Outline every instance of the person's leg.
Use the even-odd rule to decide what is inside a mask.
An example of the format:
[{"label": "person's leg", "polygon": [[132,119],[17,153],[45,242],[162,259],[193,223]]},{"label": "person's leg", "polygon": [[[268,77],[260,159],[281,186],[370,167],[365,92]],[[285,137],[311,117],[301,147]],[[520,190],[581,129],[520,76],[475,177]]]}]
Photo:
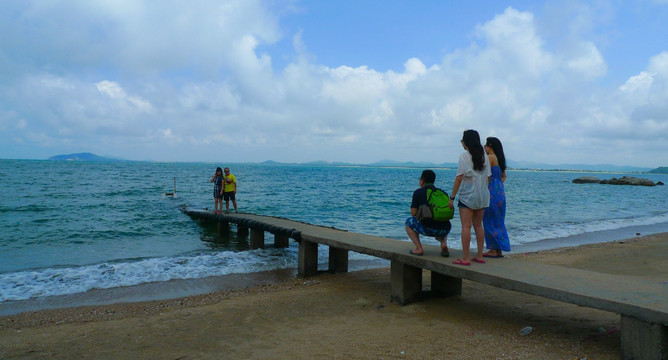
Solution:
[{"label": "person's leg", "polygon": [[[482,224],[482,220],[484,212],[484,209],[472,210],[472,224],[475,232],[477,245],[477,254],[476,258],[479,260],[484,261],[483,257],[484,239],[484,232]],[[470,235],[470,225],[469,227],[469,237]]]},{"label": "person's leg", "polygon": [[[227,212],[229,212],[229,199],[230,201],[229,193],[224,192],[223,194],[225,203],[226,211]],[[222,208],[221,206],[221,210],[222,212]]]},{"label": "person's leg", "polygon": [[422,245],[419,239],[419,234],[407,225],[405,226],[407,234],[415,246],[415,249],[413,250],[413,254],[423,254],[424,252]]},{"label": "person's leg", "polygon": [[447,244],[447,235],[440,237],[435,237],[436,240],[440,242],[441,252],[441,256],[448,257],[449,255],[449,250]]},{"label": "person's leg", "polygon": [[461,260],[465,262],[470,262],[470,251],[471,231],[473,212],[470,208],[464,207],[459,207],[459,213],[462,227],[461,232],[461,238],[463,254],[463,258]]}]

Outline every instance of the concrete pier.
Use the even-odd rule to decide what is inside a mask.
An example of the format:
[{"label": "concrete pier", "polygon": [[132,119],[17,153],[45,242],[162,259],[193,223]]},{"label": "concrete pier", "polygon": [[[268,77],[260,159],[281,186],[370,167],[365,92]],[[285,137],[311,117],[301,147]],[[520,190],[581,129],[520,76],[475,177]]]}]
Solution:
[{"label": "concrete pier", "polygon": [[412,243],[298,222],[286,219],[249,214],[214,214],[209,211],[184,209],[185,213],[194,218],[204,218],[219,222],[236,223],[239,228],[246,227],[251,229],[251,245],[257,248],[264,246],[264,231],[275,234],[275,246],[283,246],[290,237],[299,243],[298,274],[304,277],[318,275],[318,245],[328,246],[329,251],[328,272],[346,272],[348,268],[348,253],[352,251],[391,260],[391,301],[402,305],[419,300],[423,294],[422,283],[423,270],[431,271],[432,294],[442,296],[456,296],[462,293],[462,279],[578,305],[594,308],[619,314],[621,318],[622,351],[624,359],[668,359],[668,288],[667,284],[645,281],[634,278],[544,264],[518,259],[505,259],[487,262],[484,266],[461,266],[452,264],[453,258],[461,257],[461,251],[451,250],[452,258],[440,257],[440,247],[425,245],[425,256],[411,255]]}]

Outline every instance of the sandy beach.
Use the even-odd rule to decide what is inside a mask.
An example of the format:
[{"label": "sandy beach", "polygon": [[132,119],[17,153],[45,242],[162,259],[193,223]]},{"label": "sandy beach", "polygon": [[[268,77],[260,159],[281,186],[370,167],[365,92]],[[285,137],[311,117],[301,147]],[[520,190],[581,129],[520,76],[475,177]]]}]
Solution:
[{"label": "sandy beach", "polygon": [[[266,285],[170,300],[38,311],[0,317],[0,358],[5,359],[313,359],[617,359],[621,356],[618,315],[464,281],[462,297],[432,298],[405,306],[390,303],[390,269],[375,269],[303,279],[294,279]],[[513,255],[534,261],[635,277],[665,283],[668,279],[668,234],[664,233],[607,243]],[[520,336],[520,330],[528,326],[534,330],[528,335]],[[424,272],[424,285],[429,285],[429,272]],[[493,261],[513,261],[511,256]]]}]

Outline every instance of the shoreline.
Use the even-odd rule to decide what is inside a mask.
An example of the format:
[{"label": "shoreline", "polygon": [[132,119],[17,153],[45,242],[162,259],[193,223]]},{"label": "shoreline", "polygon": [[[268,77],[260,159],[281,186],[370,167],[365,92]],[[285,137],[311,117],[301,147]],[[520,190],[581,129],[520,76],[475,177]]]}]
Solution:
[{"label": "shoreline", "polygon": [[[297,272],[297,267],[250,273],[244,273],[188,279],[174,279],[169,281],[145,283],[136,285],[101,289],[94,289],[81,293],[0,302],[0,317],[22,313],[53,309],[62,309],[76,307],[110,305],[120,303],[131,303],[155,301],[167,301],[186,297],[203,295],[228,290],[236,290],[276,283],[294,278]],[[506,254],[510,257],[525,253],[548,252],[558,249],[573,248],[623,240],[627,241],[659,234],[668,234],[668,223],[632,226],[617,229],[596,231],[559,238],[551,238],[513,246],[512,251]],[[370,260],[350,260],[349,272],[389,267],[389,260],[378,258]]]},{"label": "shoreline", "polygon": [[[106,289],[96,289],[83,293],[50,297],[43,299],[33,299],[7,302],[0,305],[0,329],[3,318],[20,316],[33,313],[52,313],[76,311],[89,308],[120,307],[135,307],[140,308],[157,304],[163,307],[179,307],[180,305],[195,304],[199,305],[237,293],[255,292],[261,289],[304,283],[316,282],[320,276],[335,276],[341,274],[329,274],[325,273],[306,279],[297,277],[297,269],[290,268],[251,273],[235,274],[196,279],[174,280],[164,282],[141,284],[132,286]],[[573,254],[583,250],[603,249],[609,245],[622,244],[628,245],[658,238],[665,238],[668,243],[668,232],[663,232],[585,244],[543,249],[525,249],[506,254],[506,258],[519,258],[539,261],[556,265],[567,266],[568,262],[550,258],[556,254]],[[359,261],[358,266],[352,265],[349,273],[367,272],[372,273],[384,273],[389,271],[389,261],[382,259],[378,261]],[[649,279],[656,277],[650,274],[641,274],[637,271],[626,272]],[[601,272],[620,274],[620,269],[606,272],[607,264]],[[591,270],[592,266],[580,264],[574,267]],[[387,267],[380,264],[387,263]],[[622,268],[621,275],[625,274]]]},{"label": "shoreline", "polygon": [[[0,317],[0,358],[13,359],[41,357],[62,358],[221,358],[405,358],[410,359],[431,358],[558,359],[571,358],[604,359],[621,357],[619,315],[479,284],[465,280],[461,297],[431,298],[405,306],[390,303],[390,269],[380,268],[339,274],[325,274],[305,279],[294,278],[242,288],[174,299],[34,311]],[[640,278],[667,284],[668,232],[615,241],[512,255],[497,261],[512,261],[513,257]],[[534,331],[527,336],[520,335],[519,330],[530,325]],[[429,285],[429,272],[424,272],[425,287]]]},{"label": "shoreline", "polygon": [[646,236],[668,233],[668,222],[652,224],[627,226],[621,228],[593,231],[562,237],[545,239],[533,242],[513,246],[511,253],[515,254],[519,253],[545,251],[562,248],[576,247],[636,238]]}]

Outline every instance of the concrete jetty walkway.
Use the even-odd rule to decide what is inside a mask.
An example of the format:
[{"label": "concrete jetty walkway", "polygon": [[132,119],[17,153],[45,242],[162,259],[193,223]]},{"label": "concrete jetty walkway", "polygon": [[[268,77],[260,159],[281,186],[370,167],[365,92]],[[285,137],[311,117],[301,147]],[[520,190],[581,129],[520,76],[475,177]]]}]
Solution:
[{"label": "concrete jetty walkway", "polygon": [[420,299],[422,292],[422,270],[431,270],[431,292],[443,296],[461,295],[462,279],[620,314],[622,327],[622,351],[624,359],[668,359],[668,283],[644,281],[633,278],[508,258],[491,259],[485,264],[473,263],[470,267],[451,264],[453,259],[461,256],[461,251],[451,250],[451,258],[440,257],[440,247],[426,245],[424,256],[411,255],[412,243],[298,222],[286,219],[250,214],[215,214],[210,211],[190,209],[183,209],[185,213],[194,218],[205,219],[218,222],[221,228],[229,228],[229,223],[236,223],[238,231],[251,230],[251,247],[264,248],[264,232],[275,234],[275,246],[287,246],[290,238],[299,242],[298,274],[305,277],[317,274],[318,244],[329,246],[329,272],[344,272],[348,270],[348,252],[352,251],[391,260],[391,300],[403,305]]}]

